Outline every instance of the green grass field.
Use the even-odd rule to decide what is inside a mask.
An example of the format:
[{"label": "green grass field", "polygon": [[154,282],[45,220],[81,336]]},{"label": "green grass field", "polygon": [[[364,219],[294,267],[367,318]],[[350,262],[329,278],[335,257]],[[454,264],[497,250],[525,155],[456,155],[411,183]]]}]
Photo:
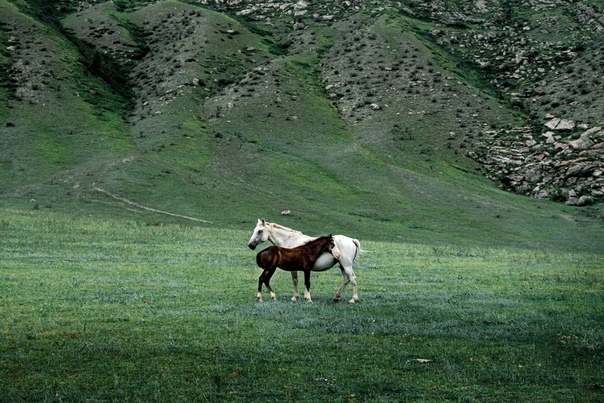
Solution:
[{"label": "green grass field", "polygon": [[361,302],[355,305],[331,302],[342,277],[337,268],[312,276],[313,303],[290,303],[292,290],[288,273],[278,271],[272,282],[278,301],[255,302],[255,291],[259,270],[255,265],[255,253],[245,247],[253,226],[247,232],[178,224],[149,225],[134,221],[78,217],[49,211],[3,209],[0,218],[0,355],[1,402],[40,401],[331,401],[354,402],[397,401],[603,401],[604,389],[604,255],[499,247],[482,247],[381,242],[361,240],[364,250],[355,264]]}]

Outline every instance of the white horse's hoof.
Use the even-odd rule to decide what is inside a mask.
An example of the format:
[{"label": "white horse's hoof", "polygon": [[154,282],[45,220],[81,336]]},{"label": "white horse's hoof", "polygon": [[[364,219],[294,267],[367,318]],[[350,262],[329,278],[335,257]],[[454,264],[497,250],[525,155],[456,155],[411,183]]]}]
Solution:
[{"label": "white horse's hoof", "polygon": [[358,299],[354,299],[354,298],[350,300],[349,303],[351,304],[355,304],[357,301],[358,303]]},{"label": "white horse's hoof", "polygon": [[291,300],[292,302],[296,302],[298,301],[298,297],[296,296],[292,297]]}]

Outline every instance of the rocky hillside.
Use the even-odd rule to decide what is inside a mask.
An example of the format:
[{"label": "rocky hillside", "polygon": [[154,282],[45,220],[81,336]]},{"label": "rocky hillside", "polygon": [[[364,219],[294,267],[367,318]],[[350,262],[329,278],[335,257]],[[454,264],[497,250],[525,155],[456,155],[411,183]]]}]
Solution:
[{"label": "rocky hillside", "polygon": [[[322,69],[327,95],[334,100],[341,113],[356,124],[386,105],[402,102],[401,98],[394,100],[386,94],[395,91],[420,94],[421,87],[429,88],[433,104],[444,98],[452,77],[443,78],[441,70],[411,54],[408,66],[404,62],[407,54],[398,54],[395,61],[384,61],[374,34],[359,24],[358,12],[373,16],[394,14],[404,16],[410,28],[424,43],[437,46],[454,61],[459,74],[485,92],[492,93],[526,116],[526,127],[493,131],[474,118],[476,113],[463,116],[459,108],[457,120],[462,119],[463,125],[450,124],[449,140],[461,136],[470,149],[467,155],[480,163],[486,175],[508,190],[538,198],[547,198],[573,205],[591,204],[604,197],[604,140],[600,125],[604,122],[604,101],[600,93],[604,79],[604,8],[596,1],[573,2],[554,0],[449,1],[439,0],[424,2],[410,0],[394,2],[374,1],[263,3],[236,1],[221,6],[242,16],[271,25],[287,16],[285,31],[303,31],[316,24],[341,26],[357,35],[340,51],[348,57],[335,63],[338,53],[337,45],[324,58],[323,66],[332,64],[330,69]],[[404,138],[414,136],[401,125],[395,125],[391,131]],[[356,76],[365,82],[364,88],[353,88]],[[291,33],[287,36],[294,45],[302,35]],[[425,95],[408,100],[420,106]],[[360,60],[367,73],[354,67]],[[364,60],[362,55],[372,51],[373,57]],[[498,126],[496,121],[488,121],[485,125]],[[447,103],[443,108],[454,109],[454,105]],[[219,2],[203,1],[207,6]],[[401,73],[410,69],[415,71],[411,74]]]},{"label": "rocky hillside", "polygon": [[[100,124],[111,120],[115,132],[103,134],[134,145],[137,149],[200,171],[211,158],[208,150],[190,157],[190,149],[207,150],[216,141],[258,144],[253,125],[295,125],[308,112],[295,105],[307,92],[337,111],[343,125],[353,132],[358,145],[392,165],[430,170],[436,161],[445,160],[468,171],[480,171],[510,191],[578,206],[604,201],[603,118],[602,82],[604,78],[604,9],[598,0],[528,0],[276,1],[256,2],[240,0],[138,1],[64,1],[52,3],[22,0],[2,3],[5,8],[20,9],[22,20],[4,19],[1,26],[3,95],[9,108],[29,108],[69,101],[74,108],[93,108]],[[6,131],[21,123],[9,112],[3,115]],[[222,173],[236,168],[216,161],[213,169]],[[88,128],[73,129],[84,136]],[[26,140],[11,137],[13,145]],[[13,161],[4,151],[4,161]]]}]

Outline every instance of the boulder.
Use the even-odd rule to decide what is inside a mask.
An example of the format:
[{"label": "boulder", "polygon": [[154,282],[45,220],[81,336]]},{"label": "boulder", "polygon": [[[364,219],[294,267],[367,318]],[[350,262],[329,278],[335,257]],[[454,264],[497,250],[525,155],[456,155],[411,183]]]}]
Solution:
[{"label": "boulder", "polygon": [[545,123],[545,126],[550,129],[554,131],[556,127],[560,121],[560,119],[558,118],[554,118],[549,121]]},{"label": "boulder", "polygon": [[545,123],[545,126],[551,130],[560,131],[570,131],[574,129],[575,127],[575,122],[571,120],[556,118],[554,118],[549,121]]},{"label": "boulder", "polygon": [[546,189],[541,189],[536,193],[535,193],[533,197],[539,199],[548,199],[551,197],[550,192]]},{"label": "boulder", "polygon": [[554,132],[550,131],[547,131],[541,135],[542,140],[546,142],[547,143],[552,143],[555,141],[554,136]]},{"label": "boulder", "polygon": [[601,127],[597,126],[599,127],[594,127],[588,130],[584,133],[582,134],[596,137],[600,137],[604,136],[604,132],[602,131],[602,127]]},{"label": "boulder", "polygon": [[581,135],[579,139],[573,140],[568,142],[569,146],[573,148],[575,150],[583,150],[589,148],[593,143],[593,142],[590,138],[588,132],[586,132]]},{"label": "boulder", "polygon": [[573,176],[586,170],[587,166],[588,165],[584,162],[580,162],[572,165],[567,169],[566,176]]},{"label": "boulder", "polygon": [[575,122],[570,120],[563,119],[562,118],[556,127],[555,130],[560,131],[570,131],[574,129],[575,127]]},{"label": "boulder", "polygon": [[585,206],[590,205],[594,203],[594,198],[591,196],[585,195],[580,197],[579,197],[576,203],[577,206]]}]

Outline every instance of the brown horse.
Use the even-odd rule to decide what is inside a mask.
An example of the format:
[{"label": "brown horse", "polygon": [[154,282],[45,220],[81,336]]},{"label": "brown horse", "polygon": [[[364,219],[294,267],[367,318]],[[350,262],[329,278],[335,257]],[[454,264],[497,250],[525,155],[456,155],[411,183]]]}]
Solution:
[{"label": "brown horse", "polygon": [[275,246],[270,246],[257,254],[256,259],[257,265],[264,270],[259,278],[257,299],[262,302],[261,290],[264,283],[270,294],[272,299],[277,298],[270,285],[270,280],[276,269],[278,267],[286,271],[303,271],[305,282],[305,300],[311,301],[310,292],[310,273],[316,261],[323,253],[328,252],[332,254],[335,259],[339,259],[340,253],[335,243],[333,236],[331,234],[328,236],[322,236],[303,245],[293,248],[287,248]]}]

